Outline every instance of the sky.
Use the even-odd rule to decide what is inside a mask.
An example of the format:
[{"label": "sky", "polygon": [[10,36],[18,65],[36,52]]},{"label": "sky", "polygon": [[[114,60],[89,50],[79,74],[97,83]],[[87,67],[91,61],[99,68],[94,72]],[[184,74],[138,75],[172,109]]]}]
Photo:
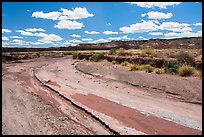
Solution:
[{"label": "sky", "polygon": [[83,43],[101,43],[116,40],[120,40],[124,41],[133,40],[164,39],[180,38],[185,37],[202,37],[202,2],[2,2],[2,47],[32,47],[39,48],[67,46],[74,46]]}]

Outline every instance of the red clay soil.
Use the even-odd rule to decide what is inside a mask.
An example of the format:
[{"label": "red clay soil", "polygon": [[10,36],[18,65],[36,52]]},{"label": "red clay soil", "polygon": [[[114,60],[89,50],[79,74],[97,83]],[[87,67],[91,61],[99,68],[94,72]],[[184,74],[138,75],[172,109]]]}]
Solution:
[{"label": "red clay soil", "polygon": [[120,121],[124,124],[130,127],[134,128],[147,134],[160,134],[160,135],[164,134],[168,135],[168,134],[181,135],[190,134],[188,135],[198,134],[202,134],[202,132],[198,130],[183,126],[176,123],[159,118],[152,115],[147,116],[147,115],[140,113],[140,112],[130,108],[111,101],[101,97],[91,94],[86,95],[80,94],[79,95],[78,93],[71,96],[73,99],[89,107],[90,108],[105,114],[111,117],[113,117]]}]

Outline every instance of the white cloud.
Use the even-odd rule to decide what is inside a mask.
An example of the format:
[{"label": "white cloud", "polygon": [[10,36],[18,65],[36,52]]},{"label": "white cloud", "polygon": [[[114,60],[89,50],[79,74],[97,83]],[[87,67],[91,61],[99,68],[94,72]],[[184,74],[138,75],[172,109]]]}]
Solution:
[{"label": "white cloud", "polygon": [[120,40],[122,38],[120,37],[110,37],[107,39],[112,40]]},{"label": "white cloud", "polygon": [[20,35],[31,36],[44,37],[48,36],[47,35],[47,34],[41,32],[39,33],[33,33],[22,30],[16,30],[16,32],[20,32],[22,34]]},{"label": "white cloud", "polygon": [[128,35],[125,35],[120,38],[122,39],[131,39],[127,37],[129,36]]},{"label": "white cloud", "polygon": [[98,34],[100,33],[95,31],[91,31],[89,32],[90,31],[85,31],[86,34]]},{"label": "white cloud", "polygon": [[172,13],[168,13],[158,12],[153,11],[146,13],[140,15],[143,17],[147,15],[149,19],[168,19],[172,17],[174,15]]},{"label": "white cloud", "polygon": [[163,22],[159,27],[159,29],[164,30],[172,31],[177,32],[183,32],[192,31],[192,28],[188,27],[191,26],[189,24],[174,22]]},{"label": "white cloud", "polygon": [[35,11],[37,12],[33,12],[32,17],[38,18],[49,19],[53,20],[57,20],[61,14],[61,12],[54,11],[52,12],[47,13],[43,13],[43,11],[38,12],[40,11]]},{"label": "white cloud", "polygon": [[69,36],[73,37],[80,38],[81,38],[81,36],[76,34],[73,34]]},{"label": "white cloud", "polygon": [[105,24],[110,26],[112,24],[110,23]]},{"label": "white cloud", "polygon": [[93,41],[93,39],[89,38],[83,38],[82,41]]},{"label": "white cloud", "polygon": [[143,21],[143,22],[130,25],[130,27],[126,27],[125,25],[125,27],[121,27],[120,30],[124,33],[140,33],[145,32],[154,31],[158,29],[158,27],[154,22],[149,20],[150,21]]},{"label": "white cloud", "polygon": [[11,45],[9,44],[11,43],[2,41],[2,45],[3,47],[6,46]]},{"label": "white cloud", "polygon": [[10,39],[8,37],[2,36],[2,40],[7,41]]},{"label": "white cloud", "polygon": [[94,43],[103,43],[108,42],[108,40],[101,38],[102,39],[95,40]]},{"label": "white cloud", "polygon": [[82,24],[84,23],[80,23],[75,21],[66,20],[62,20],[58,22],[54,27],[60,29],[70,29],[68,30],[80,29],[85,26]]},{"label": "white cloud", "polygon": [[42,39],[39,39],[38,42],[45,43],[53,43],[53,41],[62,41],[60,40],[64,39],[59,36],[54,34],[46,34],[41,32],[39,33],[33,33],[22,30],[16,30],[16,32],[20,32],[22,36],[23,35],[28,36],[33,36],[42,37]]},{"label": "white cloud", "polygon": [[108,31],[104,31],[103,34],[108,35],[114,34],[118,34],[118,32]]},{"label": "white cloud", "polygon": [[35,36],[33,33],[24,31],[25,30],[16,30],[16,32],[20,32],[22,34],[20,35],[31,36]]},{"label": "white cloud", "polygon": [[75,39],[73,39],[66,42],[75,43],[83,43],[83,41]]},{"label": "white cloud", "polygon": [[24,37],[14,36],[10,36],[10,38],[15,38],[18,39],[16,38],[22,39]]},{"label": "white cloud", "polygon": [[53,43],[53,41],[62,41],[60,40],[64,39],[59,36],[54,34],[50,34],[46,36],[41,39],[37,40],[40,42],[47,43]]},{"label": "white cloud", "polygon": [[202,23],[198,22],[200,23],[196,23],[192,25],[196,26],[202,26]]},{"label": "white cloud", "polygon": [[163,33],[161,32],[151,32],[148,34],[155,36],[163,35]]},{"label": "white cloud", "polygon": [[161,9],[167,9],[168,6],[172,6],[181,4],[181,2],[126,2],[128,3],[133,5],[133,4],[143,8],[153,8],[157,7]]},{"label": "white cloud", "polygon": [[137,38],[143,39],[145,37],[140,36]]},{"label": "white cloud", "polygon": [[24,29],[27,31],[32,32],[40,31],[45,32],[45,30],[41,28],[32,28],[28,29]]},{"label": "white cloud", "polygon": [[159,24],[161,23],[157,20],[150,20],[157,24]]},{"label": "white cloud", "polygon": [[165,38],[170,39],[175,38],[190,37],[202,37],[202,30],[195,32],[182,32],[180,33],[172,32],[164,34]]},{"label": "white cloud", "polygon": [[67,41],[63,43],[63,45],[74,46],[78,44],[76,43],[72,43],[68,41]]},{"label": "white cloud", "polygon": [[38,42],[30,42],[30,44],[37,45],[41,45],[46,43]]},{"label": "white cloud", "polygon": [[7,33],[11,33],[12,31],[8,29],[2,29],[2,33],[7,32]]},{"label": "white cloud", "polygon": [[11,44],[18,45],[29,45],[30,43],[22,40],[16,39],[15,38]]},{"label": "white cloud", "polygon": [[62,8],[61,7],[62,15],[65,17],[60,18],[61,20],[66,18],[67,19],[81,19],[91,17],[95,16],[94,15],[88,12],[86,8],[76,7],[73,11]]}]

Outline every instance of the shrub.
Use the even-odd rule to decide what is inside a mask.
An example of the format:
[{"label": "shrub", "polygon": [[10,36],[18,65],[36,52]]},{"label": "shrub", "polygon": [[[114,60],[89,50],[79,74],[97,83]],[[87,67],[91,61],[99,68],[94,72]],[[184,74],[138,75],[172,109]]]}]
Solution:
[{"label": "shrub", "polygon": [[157,69],[156,72],[156,74],[163,74],[164,72],[164,70],[162,69]]},{"label": "shrub", "polygon": [[202,55],[202,49],[199,50],[199,55]]},{"label": "shrub", "polygon": [[154,68],[151,66],[149,65],[147,66],[145,71],[149,73],[153,72]]},{"label": "shrub", "polygon": [[148,55],[152,55],[154,53],[154,49],[150,48],[146,48],[143,50],[143,54],[144,53]]},{"label": "shrub", "polygon": [[173,74],[177,73],[180,66],[180,63],[177,61],[169,61],[165,63],[164,67],[164,71],[167,73],[173,73]]},{"label": "shrub", "polygon": [[120,49],[116,50],[117,55],[121,56],[125,56],[125,54],[126,54],[124,49],[122,48],[118,48]]},{"label": "shrub", "polygon": [[73,59],[78,59],[78,53],[72,53]]},{"label": "shrub", "polygon": [[131,71],[135,71],[140,70],[140,66],[137,64],[130,64],[129,67],[130,72]]},{"label": "shrub", "polygon": [[124,66],[128,66],[129,62],[125,61],[126,62],[122,62],[121,65]]},{"label": "shrub", "polygon": [[114,49],[110,49],[109,54],[110,55],[116,55],[116,48],[112,48]]},{"label": "shrub", "polygon": [[96,62],[100,61],[104,59],[104,53],[98,53],[100,54],[95,54],[90,57],[89,60]]},{"label": "shrub", "polygon": [[118,63],[114,60],[110,63],[114,64]]},{"label": "shrub", "polygon": [[193,74],[193,76],[202,78],[202,70],[198,70],[196,68]]},{"label": "shrub", "polygon": [[182,65],[179,69],[178,71],[180,76],[190,76],[194,73],[195,69],[195,68],[192,67],[187,65]]},{"label": "shrub", "polygon": [[177,60],[183,64],[186,64],[191,65],[195,63],[195,60],[193,55],[189,53],[182,51],[181,51],[177,54],[176,58],[179,59]]}]

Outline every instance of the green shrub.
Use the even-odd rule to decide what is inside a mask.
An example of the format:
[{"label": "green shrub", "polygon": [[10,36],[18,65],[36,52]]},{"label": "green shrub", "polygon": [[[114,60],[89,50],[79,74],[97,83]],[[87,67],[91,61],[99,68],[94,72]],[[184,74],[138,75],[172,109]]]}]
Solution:
[{"label": "green shrub", "polygon": [[199,50],[199,55],[202,55],[202,49]]},{"label": "green shrub", "polygon": [[193,75],[193,74],[195,70],[196,69],[192,67],[187,65],[182,65],[179,69],[178,71],[180,76],[189,76]]},{"label": "green shrub", "polygon": [[109,54],[110,55],[116,55],[116,50],[118,49],[114,48],[112,49],[110,49]]},{"label": "green shrub", "polygon": [[90,57],[89,60],[96,62],[100,61],[104,59],[104,53],[98,53],[100,54],[95,54]]},{"label": "green shrub", "polygon": [[114,60],[110,63],[115,64],[116,64],[118,63]]},{"label": "green shrub", "polygon": [[164,70],[162,69],[157,69],[156,72],[156,74],[163,74],[164,72]]},{"label": "green shrub", "polygon": [[118,48],[120,49],[116,50],[117,55],[121,56],[125,56],[126,54],[125,50],[122,48]]},{"label": "green shrub", "polygon": [[121,65],[124,66],[128,66],[129,62],[125,61],[126,62],[122,62]]},{"label": "green shrub", "polygon": [[78,53],[72,53],[73,59],[78,59]]},{"label": "green shrub", "polygon": [[145,71],[149,73],[153,72],[154,68],[151,66],[149,65],[147,66]]},{"label": "green shrub", "polygon": [[150,48],[145,48],[144,50],[143,48],[143,53],[148,55],[152,55],[154,53],[154,49]]},{"label": "green shrub", "polygon": [[167,62],[166,62],[164,66],[164,70],[166,73],[170,73],[175,74],[177,73],[180,66],[180,63],[177,61],[169,61]]},{"label": "green shrub", "polygon": [[131,64],[129,65],[128,66],[130,71],[135,71],[140,70],[140,65],[136,64]]},{"label": "green shrub", "polygon": [[181,51],[177,54],[176,58],[179,59],[177,60],[183,64],[186,64],[191,65],[195,63],[195,60],[193,55],[189,53],[182,51]]}]

